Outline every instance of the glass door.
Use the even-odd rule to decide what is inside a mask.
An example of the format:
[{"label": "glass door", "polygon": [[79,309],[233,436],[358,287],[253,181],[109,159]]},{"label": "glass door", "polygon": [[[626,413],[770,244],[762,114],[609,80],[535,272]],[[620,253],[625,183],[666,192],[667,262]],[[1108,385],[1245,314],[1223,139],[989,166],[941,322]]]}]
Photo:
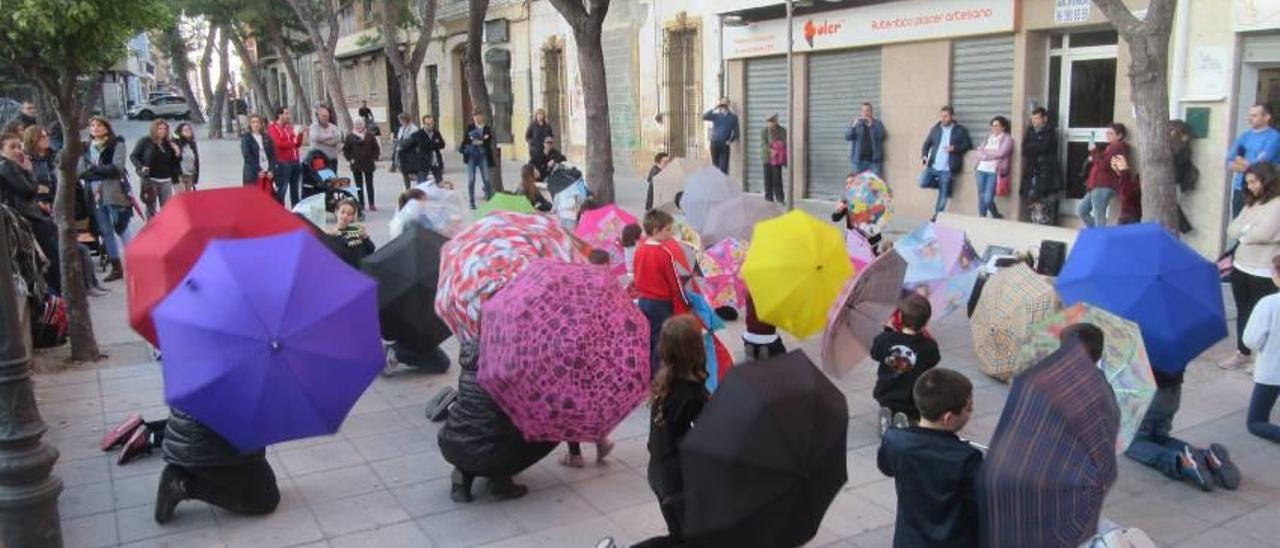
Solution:
[{"label": "glass door", "polygon": [[1115,88],[1117,73],[1116,48],[1116,33],[1112,31],[1098,31],[1056,36],[1051,38],[1048,81],[1048,105],[1060,132],[1060,164],[1063,172],[1066,201],[1060,211],[1074,211],[1075,201],[1084,196],[1088,153],[1091,143],[1104,140],[1103,135],[1115,118]]}]

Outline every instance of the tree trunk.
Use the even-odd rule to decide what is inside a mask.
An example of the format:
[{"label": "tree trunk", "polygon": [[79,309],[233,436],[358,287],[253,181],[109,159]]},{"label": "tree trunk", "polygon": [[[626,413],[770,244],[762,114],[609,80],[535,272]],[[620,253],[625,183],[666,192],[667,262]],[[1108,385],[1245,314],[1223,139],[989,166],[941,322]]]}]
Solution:
[{"label": "tree trunk", "polygon": [[236,29],[229,29],[228,35],[237,53],[244,71],[254,94],[258,99],[255,103],[255,111],[262,113],[274,113],[275,108],[262,76],[258,61],[250,54],[243,36]]},{"label": "tree trunk", "polygon": [[1119,0],[1093,0],[1113,25],[1128,47],[1130,54],[1129,75],[1136,114],[1137,134],[1139,138],[1138,156],[1140,161],[1143,220],[1161,223],[1174,237],[1179,237],[1175,175],[1172,165],[1172,141],[1167,127],[1170,117],[1168,101],[1168,52],[1175,6],[1174,0],[1150,0],[1144,19],[1140,20]]},{"label": "tree trunk", "polygon": [[549,0],[573,30],[578,50],[579,71],[582,82],[584,106],[586,113],[586,182],[599,203],[614,203],[615,197],[613,177],[614,173],[607,87],[607,77],[602,44],[602,28],[611,0]]},{"label": "tree trunk", "polygon": [[[214,98],[213,84],[211,80],[211,74],[210,70],[212,61],[213,46],[217,32],[217,27],[210,24],[203,49],[203,53],[198,64],[199,77],[205,108],[211,112],[213,108]],[[216,117],[211,116],[210,119],[216,119]]]},{"label": "tree trunk", "polygon": [[586,114],[586,181],[599,204],[615,203],[614,182],[614,172],[607,87],[607,77],[601,39],[601,25],[588,28],[574,28],[574,34],[578,49],[580,76],[582,81],[584,106]]},{"label": "tree trunk", "polygon": [[[482,53],[483,26],[490,0],[469,0],[468,35],[465,58],[467,84],[473,108],[483,114],[487,124],[492,125],[493,117],[489,93],[483,67]],[[501,149],[496,143],[489,143],[493,152],[495,165],[491,172],[491,184],[494,191],[503,191]]]},{"label": "tree trunk", "polygon": [[[302,120],[310,120],[312,116],[310,103],[293,60],[293,55],[278,27],[273,25],[268,28],[267,39],[271,43],[286,69],[287,76],[294,91],[294,99],[297,104],[297,108],[303,116]],[[282,104],[287,104],[286,98],[281,98]],[[274,119],[274,112],[267,114]]]},{"label": "tree trunk", "polygon": [[[350,131],[353,122],[347,104],[335,55],[339,32],[337,14],[339,0],[320,0],[316,2],[309,0],[288,0],[288,3],[306,30],[308,36],[320,61],[320,67],[326,90],[337,118],[335,121],[343,132]],[[321,23],[326,25],[326,33],[322,33]]]},{"label": "tree trunk", "polygon": [[208,124],[208,139],[223,139],[224,129],[223,117],[228,105],[228,90],[230,73],[229,64],[229,56],[230,52],[228,32],[225,28],[219,34],[219,78],[214,91],[210,119],[213,123]]},{"label": "tree trunk", "polygon": [[62,125],[64,148],[59,157],[59,175],[54,204],[54,216],[58,229],[58,250],[61,266],[60,278],[67,309],[72,361],[79,362],[97,361],[102,357],[94,332],[85,282],[85,274],[79,251],[75,221],[75,208],[78,176],[77,171],[78,162],[83,152],[80,137],[82,106],[79,102],[76,78],[64,75],[68,81],[60,82],[58,90],[45,90],[56,97],[58,118]]},{"label": "tree trunk", "polygon": [[410,114],[415,122],[421,119],[417,85],[417,78],[433,33],[437,0],[420,0],[420,30],[408,59],[400,52],[395,22],[390,15],[390,5],[388,0],[379,0],[382,13],[381,29],[384,41],[384,51],[399,83],[404,111]]},{"label": "tree trunk", "polygon": [[190,121],[197,124],[204,123],[205,119],[191,82],[189,72],[191,67],[187,55],[186,44],[177,25],[174,25],[165,32],[165,40],[174,73],[177,79],[179,87],[186,101],[190,114]]}]

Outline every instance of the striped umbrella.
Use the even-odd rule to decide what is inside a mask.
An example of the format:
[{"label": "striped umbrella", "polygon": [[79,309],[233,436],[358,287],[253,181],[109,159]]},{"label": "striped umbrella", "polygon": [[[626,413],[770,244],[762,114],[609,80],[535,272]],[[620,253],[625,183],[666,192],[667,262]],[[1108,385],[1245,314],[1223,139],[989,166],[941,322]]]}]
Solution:
[{"label": "striped umbrella", "polygon": [[1053,285],[1030,269],[1025,263],[1018,263],[1013,266],[1001,269],[987,281],[971,320],[971,328],[975,352],[985,374],[1007,382],[1013,375],[1018,352],[1031,327],[1055,312],[1060,307]]},{"label": "striped umbrella", "polygon": [[1015,378],[977,483],[978,505],[981,516],[983,547],[1074,548],[1095,533],[1105,495],[1117,477],[1115,444],[1119,423],[1119,411],[1109,388],[1085,350],[1075,343],[1070,343]]}]

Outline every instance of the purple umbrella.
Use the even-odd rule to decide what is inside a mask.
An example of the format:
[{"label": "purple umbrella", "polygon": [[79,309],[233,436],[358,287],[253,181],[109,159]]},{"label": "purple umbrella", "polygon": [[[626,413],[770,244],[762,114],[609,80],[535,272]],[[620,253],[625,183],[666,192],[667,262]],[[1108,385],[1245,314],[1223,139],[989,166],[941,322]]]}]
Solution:
[{"label": "purple umbrella", "polygon": [[268,237],[213,241],[187,275],[152,313],[164,353],[163,370],[167,403],[196,417],[244,452],[274,443],[336,432],[354,404],[380,371],[385,361],[380,340],[375,283],[337,258],[309,233],[301,230]]}]

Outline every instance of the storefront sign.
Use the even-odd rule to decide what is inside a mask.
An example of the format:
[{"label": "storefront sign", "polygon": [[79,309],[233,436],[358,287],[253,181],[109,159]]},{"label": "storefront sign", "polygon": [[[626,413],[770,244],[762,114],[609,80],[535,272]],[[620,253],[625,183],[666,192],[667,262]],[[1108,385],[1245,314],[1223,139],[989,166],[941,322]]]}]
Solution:
[{"label": "storefront sign", "polygon": [[1233,0],[1233,31],[1240,32],[1274,29],[1280,28],[1280,0]]},{"label": "storefront sign", "polygon": [[1191,58],[1187,68],[1187,83],[1184,100],[1189,98],[1200,101],[1215,101],[1222,100],[1227,96],[1231,73],[1231,52],[1227,46],[1202,46],[1194,48],[1191,52]]},{"label": "storefront sign", "polygon": [[1055,0],[1055,24],[1066,24],[1085,23],[1090,19],[1092,0]]},{"label": "storefront sign", "polygon": [[[813,51],[1014,31],[1015,0],[963,0],[959,1],[907,0],[835,11],[794,18],[794,51]],[[786,52],[786,23],[783,18],[753,23],[743,27],[726,27],[724,33],[726,58],[737,58],[777,54]]]}]

